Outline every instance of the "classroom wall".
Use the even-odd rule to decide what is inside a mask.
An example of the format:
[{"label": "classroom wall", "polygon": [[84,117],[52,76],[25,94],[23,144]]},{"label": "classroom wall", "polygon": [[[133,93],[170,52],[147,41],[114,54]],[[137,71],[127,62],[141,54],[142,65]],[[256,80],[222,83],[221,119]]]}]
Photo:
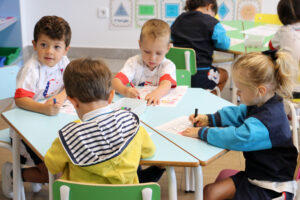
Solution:
[{"label": "classroom wall", "polygon": [[[33,29],[36,22],[44,15],[56,15],[61,16],[68,21],[72,29],[72,37],[71,46],[78,47],[112,48],[137,49],[138,47],[139,29],[121,30],[109,30],[109,19],[99,19],[97,16],[97,8],[102,7],[109,7],[109,0],[49,0],[20,0],[22,31],[23,47],[30,45],[33,38]],[[279,0],[262,0],[262,12],[276,14],[276,7]]]}]

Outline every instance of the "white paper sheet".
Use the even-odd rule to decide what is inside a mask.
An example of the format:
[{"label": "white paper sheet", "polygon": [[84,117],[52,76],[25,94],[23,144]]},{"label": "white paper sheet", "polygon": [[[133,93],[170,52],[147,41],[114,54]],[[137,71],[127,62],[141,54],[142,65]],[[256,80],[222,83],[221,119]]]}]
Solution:
[{"label": "white paper sheet", "polygon": [[277,32],[280,27],[280,25],[272,25],[266,24],[268,25],[263,25],[254,27],[240,32],[242,33],[252,35],[269,36],[273,35]]},{"label": "white paper sheet", "polygon": [[224,24],[222,24],[222,25],[226,31],[233,31],[238,29],[231,26]]},{"label": "white paper sheet", "polygon": [[63,104],[61,108],[60,107],[60,112],[70,114],[77,115],[75,108],[73,106],[70,101],[66,100]]},{"label": "white paper sheet", "polygon": [[241,39],[231,38],[230,39],[230,45],[231,47],[239,44],[244,42],[245,41]]},{"label": "white paper sheet", "polygon": [[[177,86],[177,87],[170,90],[168,94],[161,98],[160,103],[158,106],[173,107],[175,107],[184,95],[185,94],[188,87],[186,86]],[[140,94],[141,99],[145,99],[146,95],[150,93],[152,91],[158,87],[156,86],[145,86],[141,88],[137,88]]]},{"label": "white paper sheet", "polygon": [[[157,127],[156,128],[156,129],[170,133],[174,134],[181,135],[181,132],[188,128],[194,127],[193,126],[193,125],[190,121],[188,116],[182,116],[180,117],[175,119]],[[196,138],[191,138],[194,139],[199,140]]]}]

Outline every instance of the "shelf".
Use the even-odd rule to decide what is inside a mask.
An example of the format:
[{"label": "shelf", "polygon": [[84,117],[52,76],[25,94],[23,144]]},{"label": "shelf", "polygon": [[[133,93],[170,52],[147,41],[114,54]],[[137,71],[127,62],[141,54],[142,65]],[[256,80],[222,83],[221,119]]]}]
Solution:
[{"label": "shelf", "polygon": [[0,31],[2,31],[8,27],[16,22],[17,20],[15,17],[12,17],[8,18],[4,19],[6,18],[0,18]]}]

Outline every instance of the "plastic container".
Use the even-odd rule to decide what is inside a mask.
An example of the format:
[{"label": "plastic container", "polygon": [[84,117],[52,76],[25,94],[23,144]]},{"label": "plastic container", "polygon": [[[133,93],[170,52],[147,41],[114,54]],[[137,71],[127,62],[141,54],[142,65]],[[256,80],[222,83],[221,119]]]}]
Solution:
[{"label": "plastic container", "polygon": [[0,47],[0,56],[2,57],[6,57],[6,61],[5,59],[4,65],[9,65],[18,58],[19,54],[20,54],[21,48],[17,47]]},{"label": "plastic container", "polygon": [[253,35],[247,34],[245,37],[244,45],[247,47],[262,48],[264,44],[264,36],[257,35]]},{"label": "plastic container", "polygon": [[0,67],[4,66],[4,63],[6,59],[6,57],[0,56]]},{"label": "plastic container", "polygon": [[113,110],[123,109],[130,110],[132,112],[133,112],[139,116],[144,113],[144,112],[146,108],[146,101],[144,100],[135,99],[131,98],[122,98],[120,99],[114,103],[113,103],[110,105]]}]

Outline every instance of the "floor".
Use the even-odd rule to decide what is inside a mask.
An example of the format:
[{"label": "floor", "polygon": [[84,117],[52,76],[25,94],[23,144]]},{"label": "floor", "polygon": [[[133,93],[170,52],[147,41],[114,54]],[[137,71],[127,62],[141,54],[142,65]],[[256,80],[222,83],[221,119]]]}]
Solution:
[{"label": "floor", "polygon": [[[244,159],[242,153],[233,151],[231,151],[226,154],[218,159],[207,166],[203,167],[204,181],[204,185],[213,182],[220,171],[227,168],[240,170],[244,169]],[[194,199],[194,193],[185,193],[184,171],[184,167],[175,168],[176,172],[178,193],[178,200],[185,200]],[[26,198],[30,200],[44,200],[48,199],[48,185],[43,186],[43,188],[40,192],[36,194],[32,192],[29,183],[25,183]],[[161,188],[161,200],[168,200],[168,188],[167,177],[165,173],[159,182],[158,182]],[[123,65],[126,60],[115,60],[108,59],[106,60],[112,72],[114,73],[118,72]],[[11,161],[11,152],[0,148],[0,166],[2,166],[4,162]],[[231,91],[229,88],[229,81],[225,88],[222,92],[222,97],[230,101],[231,99]],[[11,100],[7,100],[3,101],[0,101],[0,113],[11,103]],[[0,130],[7,127],[1,118],[0,120]],[[3,195],[0,189],[0,200],[6,199]],[[229,69],[230,65],[226,64],[219,66]]]}]

